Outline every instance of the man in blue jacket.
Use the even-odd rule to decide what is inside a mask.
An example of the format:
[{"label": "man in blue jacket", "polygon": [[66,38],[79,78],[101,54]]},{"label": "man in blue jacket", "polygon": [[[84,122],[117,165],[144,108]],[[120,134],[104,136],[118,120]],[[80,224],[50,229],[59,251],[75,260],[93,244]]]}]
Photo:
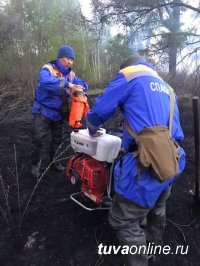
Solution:
[{"label": "man in blue jacket", "polygon": [[[129,247],[129,253],[124,256],[126,266],[148,266],[148,252],[139,250],[140,247],[145,246],[149,243],[160,244],[162,239],[162,234],[164,230],[166,221],[166,216],[165,203],[170,194],[170,186],[176,177],[173,177],[161,184],[151,171],[141,169],[140,174],[138,174],[137,159],[132,155],[136,148],[135,141],[124,127],[122,143],[126,153],[120,161],[116,164],[114,172],[114,180],[115,194],[109,214],[109,223],[115,229],[121,245],[125,245]],[[87,120],[90,136],[99,137],[98,128],[114,114],[115,110],[119,107],[125,119],[136,134],[146,127],[155,127],[156,125],[169,126],[170,103],[169,90],[169,86],[161,79],[152,65],[144,61],[143,57],[137,56],[132,56],[124,61],[114,80],[109,84],[102,95],[97,98],[94,106],[87,115]],[[180,143],[184,138],[180,123],[179,114],[176,97],[175,97],[173,121],[172,122],[172,138]],[[178,165],[181,174],[185,166],[185,155],[184,151],[180,146],[179,150],[180,158]],[[144,229],[144,222],[146,222],[146,226]]]},{"label": "man in blue jacket", "polygon": [[[57,59],[43,66],[39,74],[39,78],[38,85],[35,92],[35,99],[33,103],[32,112],[34,119],[33,139],[32,158],[32,167],[31,171],[32,175],[38,177],[40,174],[40,168],[38,165],[41,159],[41,152],[45,145],[50,132],[49,156],[51,161],[55,160],[55,154],[62,142],[62,124],[64,116],[63,109],[67,107],[68,102],[66,98],[72,96],[77,86],[81,86],[86,91],[88,88],[87,84],[82,80],[78,78],[72,70],[71,67],[75,58],[75,54],[73,48],[67,45],[63,45],[58,49]],[[58,161],[51,165],[53,169],[60,171],[66,170]]]}]

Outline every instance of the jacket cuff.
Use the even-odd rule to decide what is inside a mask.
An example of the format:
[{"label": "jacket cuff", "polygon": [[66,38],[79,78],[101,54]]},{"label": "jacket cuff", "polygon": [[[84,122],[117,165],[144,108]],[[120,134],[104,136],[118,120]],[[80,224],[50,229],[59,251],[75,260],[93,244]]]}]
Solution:
[{"label": "jacket cuff", "polygon": [[99,129],[100,128],[93,125],[88,121],[87,116],[84,118],[86,119],[86,123],[88,128],[89,133],[91,136],[95,134]]},{"label": "jacket cuff", "polygon": [[99,129],[94,129],[88,128],[89,134],[89,135],[93,136],[97,131]]}]

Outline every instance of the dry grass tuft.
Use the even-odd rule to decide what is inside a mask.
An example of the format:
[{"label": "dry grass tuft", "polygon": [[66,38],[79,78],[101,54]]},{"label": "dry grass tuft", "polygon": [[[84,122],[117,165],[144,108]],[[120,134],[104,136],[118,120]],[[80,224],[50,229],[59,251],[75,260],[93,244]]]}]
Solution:
[{"label": "dry grass tuft", "polygon": [[33,99],[32,91],[28,88],[19,83],[14,82],[12,83],[4,83],[0,85],[0,124],[5,124],[22,121],[30,121],[31,117],[31,102]]}]

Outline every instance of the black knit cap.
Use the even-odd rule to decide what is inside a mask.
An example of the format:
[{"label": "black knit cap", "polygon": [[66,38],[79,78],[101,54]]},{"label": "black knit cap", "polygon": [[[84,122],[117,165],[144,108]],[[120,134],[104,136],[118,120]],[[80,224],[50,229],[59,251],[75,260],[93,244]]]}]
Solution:
[{"label": "black knit cap", "polygon": [[133,55],[131,56],[126,59],[125,60],[120,66],[120,69],[122,69],[132,65],[134,63],[138,61],[142,61],[145,62],[144,57],[139,55]]}]

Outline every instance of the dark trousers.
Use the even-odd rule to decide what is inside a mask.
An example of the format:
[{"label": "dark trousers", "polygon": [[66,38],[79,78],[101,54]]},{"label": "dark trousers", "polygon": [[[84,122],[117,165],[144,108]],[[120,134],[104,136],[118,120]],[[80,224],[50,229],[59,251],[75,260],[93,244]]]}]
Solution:
[{"label": "dark trousers", "polygon": [[[146,245],[147,241],[156,245],[160,244],[162,240],[162,235],[165,228],[166,222],[166,201],[170,194],[170,189],[161,194],[154,207],[150,208],[144,208],[128,200],[117,194],[113,197],[113,202],[109,214],[109,223],[116,231],[117,236],[121,245],[133,246],[140,247]],[[125,266],[148,266],[148,254],[129,254],[127,255],[123,255],[125,262]]]},{"label": "dark trousers", "polygon": [[38,165],[39,161],[41,161],[43,167],[47,162],[48,160],[52,161],[54,158],[55,154],[62,142],[62,121],[55,122],[40,114],[38,114],[34,116],[33,121],[33,135],[32,148],[32,152],[31,156],[33,165]]}]

